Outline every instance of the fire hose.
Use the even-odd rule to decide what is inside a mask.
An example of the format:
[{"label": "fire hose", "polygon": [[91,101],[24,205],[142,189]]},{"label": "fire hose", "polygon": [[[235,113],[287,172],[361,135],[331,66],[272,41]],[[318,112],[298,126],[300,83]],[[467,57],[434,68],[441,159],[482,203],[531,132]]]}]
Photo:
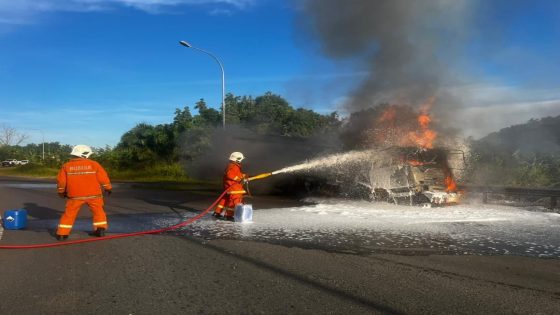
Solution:
[{"label": "fire hose", "polygon": [[249,186],[249,182],[253,180],[261,179],[266,178],[273,175],[273,173],[265,173],[250,177],[245,179],[244,185],[247,192],[248,196],[251,196],[251,194]]},{"label": "fire hose", "polygon": [[95,238],[91,238],[78,240],[61,242],[53,243],[39,244],[29,245],[0,245],[0,249],[24,249],[41,248],[61,246],[68,245],[106,240],[120,238],[142,235],[151,234],[156,234],[172,230],[174,230],[192,223],[200,219],[210,211],[214,208],[221,198],[226,194],[227,190],[225,190],[211,205],[199,214],[187,220],[177,224],[169,227],[138,232],[118,234],[114,235]]},{"label": "fire hose", "polygon": [[[214,208],[222,197],[228,192],[226,188],[220,195],[210,206],[196,216],[172,226],[164,228],[128,233],[119,234],[95,238],[82,239],[78,240],[52,243],[25,245],[0,245],[0,249],[24,249],[43,248],[60,246],[69,245],[99,241],[143,235],[152,234],[156,234],[176,229],[190,224],[200,219]],[[274,174],[272,173],[264,173],[247,179],[248,181],[265,178]]]},{"label": "fire hose", "polygon": [[266,178],[273,175],[275,173],[273,172],[269,173],[265,173],[251,177],[247,178],[248,182],[249,181],[260,179]]}]

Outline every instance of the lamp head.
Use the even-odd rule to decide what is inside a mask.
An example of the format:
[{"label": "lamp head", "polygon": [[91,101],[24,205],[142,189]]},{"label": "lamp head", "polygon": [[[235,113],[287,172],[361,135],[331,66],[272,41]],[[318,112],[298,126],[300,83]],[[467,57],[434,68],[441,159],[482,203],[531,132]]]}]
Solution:
[{"label": "lamp head", "polygon": [[192,47],[192,45],[185,41],[180,41],[179,43],[184,46],[190,48]]}]

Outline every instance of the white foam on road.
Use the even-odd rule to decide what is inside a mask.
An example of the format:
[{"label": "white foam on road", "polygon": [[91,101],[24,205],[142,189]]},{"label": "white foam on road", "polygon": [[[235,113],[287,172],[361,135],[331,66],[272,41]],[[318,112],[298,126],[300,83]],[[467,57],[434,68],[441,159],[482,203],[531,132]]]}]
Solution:
[{"label": "white foam on road", "polygon": [[434,248],[459,252],[475,252],[495,254],[505,254],[512,253],[543,257],[560,257],[560,214],[551,212],[537,211],[533,209],[498,205],[476,204],[465,204],[454,206],[434,208],[427,208],[352,200],[334,199],[308,199],[316,204],[297,207],[254,210],[252,224],[245,224],[217,221],[208,217],[182,230],[196,236],[280,240],[300,242],[312,242],[327,246],[362,248],[384,247],[419,248]]},{"label": "white foam on road", "polygon": [[316,205],[288,208],[268,209],[254,212],[254,221],[264,225],[280,227],[301,228],[329,228],[344,229],[365,228],[379,230],[441,232],[445,230],[446,223],[482,223],[489,226],[507,223],[515,223],[521,225],[527,225],[560,226],[560,214],[556,213],[530,211],[525,209],[506,206],[492,205],[462,205],[434,208],[425,208],[414,206],[395,205],[384,203],[373,203],[365,201],[354,201],[335,199],[309,199]]}]

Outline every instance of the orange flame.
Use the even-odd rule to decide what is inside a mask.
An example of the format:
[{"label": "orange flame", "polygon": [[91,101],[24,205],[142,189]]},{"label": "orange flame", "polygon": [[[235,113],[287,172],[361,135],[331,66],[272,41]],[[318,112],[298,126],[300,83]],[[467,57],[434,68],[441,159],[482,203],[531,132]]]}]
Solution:
[{"label": "orange flame", "polygon": [[387,144],[405,146],[414,146],[425,149],[433,149],[437,134],[434,130],[430,129],[430,124],[433,122],[429,112],[435,102],[435,97],[430,97],[420,108],[419,112],[415,113],[410,107],[395,105],[388,105],[385,109],[376,119],[376,127],[371,134],[371,139],[377,144]]},{"label": "orange flame", "polygon": [[456,192],[457,188],[456,184],[452,177],[449,174],[445,179],[445,181],[444,182],[447,187],[446,188],[446,192]]},{"label": "orange flame", "polygon": [[421,127],[425,129],[428,128],[431,121],[431,119],[429,115],[425,114],[420,114],[417,120]]},{"label": "orange flame", "polygon": [[421,106],[420,113],[417,119],[420,129],[414,132],[409,132],[409,139],[418,146],[425,149],[431,149],[434,147],[433,143],[437,136],[437,132],[430,129],[430,124],[432,120],[431,116],[428,113],[435,101],[435,97],[431,97],[428,101]]},{"label": "orange flame", "polygon": [[431,121],[431,117],[427,114],[420,114],[417,120],[421,129],[419,130],[408,133],[409,140],[418,146],[425,149],[431,149],[434,147],[433,143],[437,137],[437,132],[434,131],[428,128]]}]

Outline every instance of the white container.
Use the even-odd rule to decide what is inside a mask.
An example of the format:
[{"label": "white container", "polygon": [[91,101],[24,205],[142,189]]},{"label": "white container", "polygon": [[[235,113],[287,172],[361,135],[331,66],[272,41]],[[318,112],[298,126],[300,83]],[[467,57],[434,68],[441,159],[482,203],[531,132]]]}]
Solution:
[{"label": "white container", "polygon": [[235,208],[234,219],[235,222],[252,222],[253,212],[252,205],[250,204],[237,204]]}]

